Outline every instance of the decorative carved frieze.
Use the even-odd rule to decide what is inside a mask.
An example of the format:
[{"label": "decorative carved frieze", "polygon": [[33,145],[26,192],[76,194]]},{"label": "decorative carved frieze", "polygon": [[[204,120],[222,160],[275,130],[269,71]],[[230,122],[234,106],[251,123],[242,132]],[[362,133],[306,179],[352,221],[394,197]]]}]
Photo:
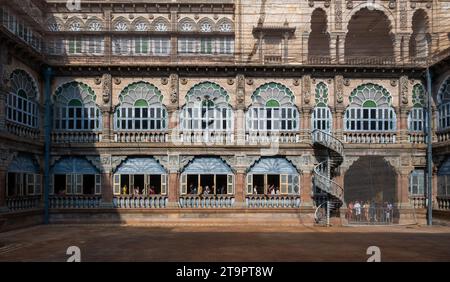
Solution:
[{"label": "decorative carved frieze", "polygon": [[172,73],[169,78],[170,80],[170,100],[172,104],[178,104],[179,86],[179,78],[178,74]]},{"label": "decorative carved frieze", "polygon": [[335,27],[337,30],[341,30],[342,28],[342,0],[336,0],[335,3]]},{"label": "decorative carved frieze", "polygon": [[103,102],[105,105],[109,105],[111,100],[112,94],[112,78],[111,74],[107,73],[102,75],[102,98]]},{"label": "decorative carved frieze", "polygon": [[409,86],[409,80],[407,76],[402,76],[400,77],[399,90],[401,102],[402,105],[406,105],[408,104]]},{"label": "decorative carved frieze", "polygon": [[344,87],[344,77],[341,75],[336,75],[335,78],[335,90],[336,102],[340,104],[343,103]]},{"label": "decorative carved frieze", "polygon": [[242,74],[238,74],[236,78],[237,83],[236,84],[236,94],[237,99],[236,101],[239,108],[245,107],[245,76]]},{"label": "decorative carved frieze", "polygon": [[400,0],[399,7],[400,5],[400,28],[403,30],[407,29],[407,0]]},{"label": "decorative carved frieze", "polygon": [[302,84],[303,88],[303,100],[304,104],[308,104],[310,103],[311,95],[311,79],[310,75],[305,75],[302,80],[303,80]]}]

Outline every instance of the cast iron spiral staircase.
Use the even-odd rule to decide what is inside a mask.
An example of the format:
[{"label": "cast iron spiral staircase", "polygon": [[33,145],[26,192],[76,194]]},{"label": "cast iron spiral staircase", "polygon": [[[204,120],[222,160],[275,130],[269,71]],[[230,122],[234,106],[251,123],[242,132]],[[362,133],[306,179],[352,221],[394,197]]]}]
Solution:
[{"label": "cast iron spiral staircase", "polygon": [[339,208],[343,202],[343,188],[332,179],[335,170],[342,164],[344,156],[344,150],[342,142],[331,134],[322,130],[315,129],[312,133],[312,146],[322,154],[326,156],[325,160],[314,167],[313,176],[313,183],[316,189],[320,189],[322,197],[319,199],[315,196],[316,207],[315,220],[317,224],[329,224],[329,218],[330,212]]}]

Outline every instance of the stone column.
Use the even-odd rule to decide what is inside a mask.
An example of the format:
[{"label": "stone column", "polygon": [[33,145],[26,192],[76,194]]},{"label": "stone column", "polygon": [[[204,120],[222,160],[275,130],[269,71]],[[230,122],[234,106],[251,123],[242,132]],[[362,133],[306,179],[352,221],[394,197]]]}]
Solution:
[{"label": "stone column", "polygon": [[437,121],[438,115],[438,111],[437,109],[433,104],[432,109],[431,125],[432,133],[432,142],[436,142],[438,141],[437,134],[436,134],[438,130],[438,119]]},{"label": "stone column", "polygon": [[343,134],[344,128],[343,121],[345,108],[341,105],[334,107],[333,117],[334,125],[333,131],[335,132],[335,137],[342,141],[343,139]]},{"label": "stone column", "polygon": [[238,208],[245,207],[245,194],[246,189],[245,184],[246,186],[245,179],[245,169],[241,168],[239,169],[238,169],[236,173],[235,190],[235,207]]},{"label": "stone column", "polygon": [[302,35],[302,62],[305,64],[309,63],[308,62],[308,48],[309,34],[310,36],[309,32],[305,31]]},{"label": "stone column", "polygon": [[112,116],[111,112],[109,108],[101,108],[102,120],[102,141],[106,142],[110,142],[114,140],[113,132],[112,127],[113,123],[112,120]]},{"label": "stone column", "polygon": [[405,107],[401,107],[399,111],[399,115],[398,130],[397,130],[399,134],[398,138],[398,142],[401,143],[408,143],[408,109]]},{"label": "stone column", "polygon": [[331,63],[333,64],[337,64],[338,62],[337,52],[338,48],[338,35],[333,33],[331,34],[330,35],[330,53]]},{"label": "stone column", "polygon": [[345,33],[340,33],[338,39],[338,63],[341,64],[345,64]]},{"label": "stone column", "polygon": [[234,132],[235,136],[234,140],[236,140],[236,144],[239,145],[245,145],[245,114],[243,109],[237,109],[235,112],[235,121]]},{"label": "stone column", "polygon": [[7,190],[6,183],[7,171],[5,167],[0,167],[0,212],[8,211],[8,209],[6,205],[6,188]]},{"label": "stone column", "polygon": [[111,171],[102,171],[101,176],[102,196],[100,207],[107,208],[113,208],[113,186],[112,179],[113,175]]},{"label": "stone column", "polygon": [[302,119],[301,124],[302,124],[301,128],[302,132],[301,140],[304,140],[305,143],[310,143],[311,139],[311,116],[313,108],[309,105],[305,105],[302,107],[301,116],[302,114],[301,121]]},{"label": "stone column", "polygon": [[[171,39],[171,48],[170,57],[172,62],[173,62],[177,61],[178,49],[178,44],[177,37],[174,32],[173,34],[172,32]],[[171,26],[171,30],[173,31],[177,31],[178,29],[178,13],[177,9],[179,9],[175,6],[172,6],[171,9],[170,14]]]},{"label": "stone column", "polygon": [[401,34],[396,34],[393,40],[394,52],[394,60],[395,64],[401,64],[402,62],[402,41],[403,35]]},{"label": "stone column", "polygon": [[409,199],[409,175],[412,169],[411,167],[402,167],[396,172],[398,172],[397,177],[397,207],[400,208],[411,208],[411,207]]},{"label": "stone column", "polygon": [[302,170],[301,181],[300,189],[301,205],[303,207],[312,207],[313,205],[313,201],[312,180],[312,173],[313,167],[307,167]]},{"label": "stone column", "polygon": [[[433,164],[432,175],[432,195],[433,209],[437,209],[438,207],[437,197],[438,195],[438,167],[434,165]],[[427,176],[425,172],[425,184],[427,180]],[[424,191],[425,193],[426,196],[426,191]],[[426,188],[426,185],[425,186]]]},{"label": "stone column", "polygon": [[180,178],[179,180],[180,174],[175,170],[170,170],[168,177],[168,196],[169,200],[168,207],[171,208],[177,208],[178,206],[178,200],[180,192]]},{"label": "stone column", "polygon": [[410,55],[409,52],[409,43],[411,36],[411,34],[403,34],[402,41],[402,47],[401,45],[402,51],[402,59],[404,64],[410,63],[411,61]]}]

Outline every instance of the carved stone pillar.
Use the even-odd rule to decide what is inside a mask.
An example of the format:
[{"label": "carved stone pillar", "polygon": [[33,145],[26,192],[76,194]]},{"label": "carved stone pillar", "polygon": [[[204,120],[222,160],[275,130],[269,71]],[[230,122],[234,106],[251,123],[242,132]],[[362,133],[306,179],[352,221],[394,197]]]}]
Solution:
[{"label": "carved stone pillar", "polygon": [[105,142],[110,142],[113,138],[113,132],[112,125],[113,127],[112,114],[112,77],[110,73],[105,73],[102,77],[102,104],[101,108],[102,116],[102,140]]},{"label": "carved stone pillar", "polygon": [[401,34],[396,34],[393,39],[394,53],[394,60],[395,64],[401,64],[402,62],[402,41],[403,35]]},{"label": "carved stone pillar", "polygon": [[308,167],[310,168],[305,168],[302,170],[301,181],[300,189],[301,205],[303,207],[311,207],[313,206],[313,202],[312,181],[312,173],[313,167]]},{"label": "carved stone pillar", "polygon": [[337,64],[338,62],[338,56],[337,58],[338,52],[338,35],[333,33],[330,36],[330,53],[331,63],[333,64]]},{"label": "carved stone pillar", "polygon": [[402,167],[398,169],[397,182],[397,207],[400,208],[409,208],[411,207],[409,199],[409,176],[412,169],[411,167]]},{"label": "carved stone pillar", "polygon": [[168,196],[169,200],[168,207],[173,208],[179,207],[178,206],[179,190],[179,182],[180,184],[179,177],[180,175],[177,170],[173,171],[173,170],[169,172],[168,179],[168,185],[169,183],[168,190]]},{"label": "carved stone pillar", "polygon": [[101,175],[102,197],[100,206],[106,208],[112,208],[113,206],[113,186],[112,179],[113,175],[111,171],[102,171]]},{"label": "carved stone pillar", "polygon": [[341,64],[345,64],[345,33],[339,33],[338,42],[338,63]]},{"label": "carved stone pillar", "polygon": [[235,205],[237,208],[244,207],[245,205],[245,184],[246,186],[245,179],[245,169],[241,168],[239,169],[238,169],[236,173],[235,190]]},{"label": "carved stone pillar", "polygon": [[308,49],[309,33],[305,31],[302,35],[302,62],[305,64],[309,63],[308,62]]},{"label": "carved stone pillar", "polygon": [[301,113],[302,126],[301,135],[301,140],[304,140],[305,143],[310,143],[311,139],[311,117],[313,109],[312,107],[307,105],[302,108]]},{"label": "carved stone pillar", "polygon": [[407,33],[406,34],[404,33],[402,37],[402,47],[401,45],[402,51],[401,49],[402,55],[402,60],[404,64],[410,63],[411,61],[410,55],[409,52],[409,44],[411,36],[411,34]]},{"label": "carved stone pillar", "polygon": [[245,107],[245,76],[242,74],[238,74],[236,78],[236,108],[235,125],[234,132],[237,145],[245,145],[245,111],[244,113]]},{"label": "carved stone pillar", "polygon": [[436,142],[438,141],[437,134],[436,134],[438,130],[438,122],[437,118],[438,112],[435,106],[433,104],[432,109],[431,125],[432,133],[432,142]]},{"label": "carved stone pillar", "polygon": [[399,124],[398,131],[399,134],[398,139],[397,137],[399,143],[408,143],[408,114],[409,110],[407,108],[403,107],[401,107],[399,111],[399,119],[398,126]]}]

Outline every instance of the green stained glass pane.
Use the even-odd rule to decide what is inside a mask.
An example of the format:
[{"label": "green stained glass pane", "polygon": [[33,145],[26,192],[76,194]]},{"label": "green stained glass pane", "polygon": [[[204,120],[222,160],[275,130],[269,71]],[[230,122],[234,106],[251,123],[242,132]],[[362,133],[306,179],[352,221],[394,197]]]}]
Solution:
[{"label": "green stained glass pane", "polygon": [[143,99],[138,99],[140,100],[135,101],[134,106],[137,107],[148,107],[148,105],[147,101]]},{"label": "green stained glass pane", "polygon": [[204,100],[202,103],[202,105],[203,107],[212,108],[214,107],[214,102],[210,100]]},{"label": "green stained glass pane", "polygon": [[371,100],[367,100],[363,103],[363,107],[368,108],[378,107],[377,106],[377,105],[375,101]]},{"label": "green stained glass pane", "polygon": [[280,107],[280,106],[279,102],[273,99],[270,100],[266,102],[266,107]]},{"label": "green stained glass pane", "polygon": [[19,90],[17,94],[21,97],[27,99],[27,95],[25,91],[21,89],[22,90]]},{"label": "green stained glass pane", "polygon": [[82,106],[82,102],[80,100],[76,99],[71,99],[73,100],[69,101],[68,106],[79,107],[81,107]]}]

